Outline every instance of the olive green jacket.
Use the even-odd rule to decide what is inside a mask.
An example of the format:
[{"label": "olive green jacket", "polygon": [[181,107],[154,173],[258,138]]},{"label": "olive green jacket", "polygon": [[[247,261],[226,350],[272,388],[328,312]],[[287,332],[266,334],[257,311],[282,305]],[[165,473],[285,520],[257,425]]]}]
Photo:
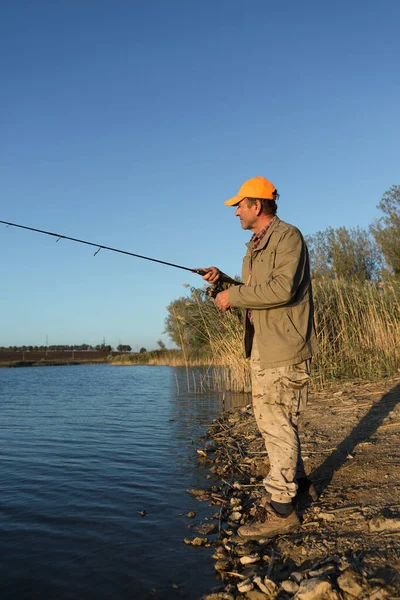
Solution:
[{"label": "olive green jacket", "polygon": [[240,307],[252,310],[253,324],[251,324],[246,311],[244,340],[246,357],[250,357],[253,337],[257,336],[257,342],[262,367],[267,368],[296,364],[310,358],[317,350],[313,313],[313,303],[308,252],[307,247],[299,230],[275,217],[257,249],[253,251],[252,242],[247,243],[247,253],[243,260],[242,277],[244,285],[229,287],[228,300],[232,307]]}]

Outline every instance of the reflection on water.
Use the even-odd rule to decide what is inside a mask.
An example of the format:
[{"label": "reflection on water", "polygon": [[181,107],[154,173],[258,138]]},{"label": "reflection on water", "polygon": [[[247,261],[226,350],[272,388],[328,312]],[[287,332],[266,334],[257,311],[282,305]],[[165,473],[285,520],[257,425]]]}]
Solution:
[{"label": "reflection on water", "polygon": [[190,368],[180,367],[174,369],[176,392],[179,397],[186,396],[193,398],[193,396],[210,397],[213,403],[218,402],[221,410],[227,410],[234,408],[245,406],[251,402],[251,393],[235,392],[225,392],[213,391],[213,370],[210,368],[202,367]]},{"label": "reflection on water", "polygon": [[209,508],[195,501],[185,490],[209,485],[204,468],[196,463],[196,441],[204,432],[204,426],[217,417],[223,405],[227,407],[247,404],[248,397],[226,394],[183,394],[185,370],[166,367],[89,365],[0,370],[0,398],[2,409],[0,445],[0,528],[2,598],[11,599],[29,598],[86,599],[196,598],[216,584],[210,549],[196,549],[183,545],[183,538],[192,534],[185,514],[193,509],[200,520],[209,514]]}]

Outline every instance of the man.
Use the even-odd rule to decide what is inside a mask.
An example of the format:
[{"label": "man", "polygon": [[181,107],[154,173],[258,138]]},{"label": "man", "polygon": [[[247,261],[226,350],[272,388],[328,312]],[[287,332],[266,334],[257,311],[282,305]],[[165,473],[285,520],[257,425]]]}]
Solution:
[{"label": "man", "polygon": [[[301,453],[297,426],[299,417],[307,402],[310,361],[316,349],[316,341],[313,317],[313,303],[307,247],[299,230],[295,227],[280,220],[276,215],[278,194],[274,184],[262,177],[254,177],[242,185],[237,195],[226,201],[226,205],[236,207],[235,215],[240,218],[242,228],[253,232],[243,264],[242,273],[243,285],[235,286],[219,293],[214,301],[223,312],[234,306],[245,309],[245,353],[251,365],[253,406],[257,424],[264,439],[270,462],[270,472],[264,480],[265,492],[262,501],[267,517],[264,522],[258,522],[240,527],[238,533],[245,539],[261,539],[296,529],[301,525],[292,502],[299,493],[313,489],[305,474]],[[217,282],[222,273],[215,267],[210,267],[202,278],[211,283]]]}]

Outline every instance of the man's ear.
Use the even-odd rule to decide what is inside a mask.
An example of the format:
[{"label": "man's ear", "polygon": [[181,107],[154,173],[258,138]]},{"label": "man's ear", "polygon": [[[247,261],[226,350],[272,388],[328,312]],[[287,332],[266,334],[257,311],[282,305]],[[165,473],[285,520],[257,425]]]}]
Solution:
[{"label": "man's ear", "polygon": [[262,212],[262,203],[258,200],[256,200],[256,206],[257,212],[257,216],[261,216],[260,215]]}]

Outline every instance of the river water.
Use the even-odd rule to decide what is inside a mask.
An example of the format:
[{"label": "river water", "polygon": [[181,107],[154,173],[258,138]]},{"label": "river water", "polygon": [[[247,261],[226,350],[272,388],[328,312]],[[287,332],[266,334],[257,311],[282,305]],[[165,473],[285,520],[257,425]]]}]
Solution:
[{"label": "river water", "polygon": [[[214,511],[205,504],[196,502],[185,490],[208,486],[207,471],[197,463],[196,449],[207,425],[221,411],[221,400],[215,396],[185,394],[185,373],[169,367],[89,365],[39,368],[0,369],[1,434],[0,439],[0,565],[1,597],[7,599],[44,599],[70,600],[199,598],[216,584],[210,549],[187,547],[182,540],[196,533],[187,527],[194,521],[185,516],[188,511],[196,511],[196,524]],[[181,379],[178,395],[177,380]]]}]

